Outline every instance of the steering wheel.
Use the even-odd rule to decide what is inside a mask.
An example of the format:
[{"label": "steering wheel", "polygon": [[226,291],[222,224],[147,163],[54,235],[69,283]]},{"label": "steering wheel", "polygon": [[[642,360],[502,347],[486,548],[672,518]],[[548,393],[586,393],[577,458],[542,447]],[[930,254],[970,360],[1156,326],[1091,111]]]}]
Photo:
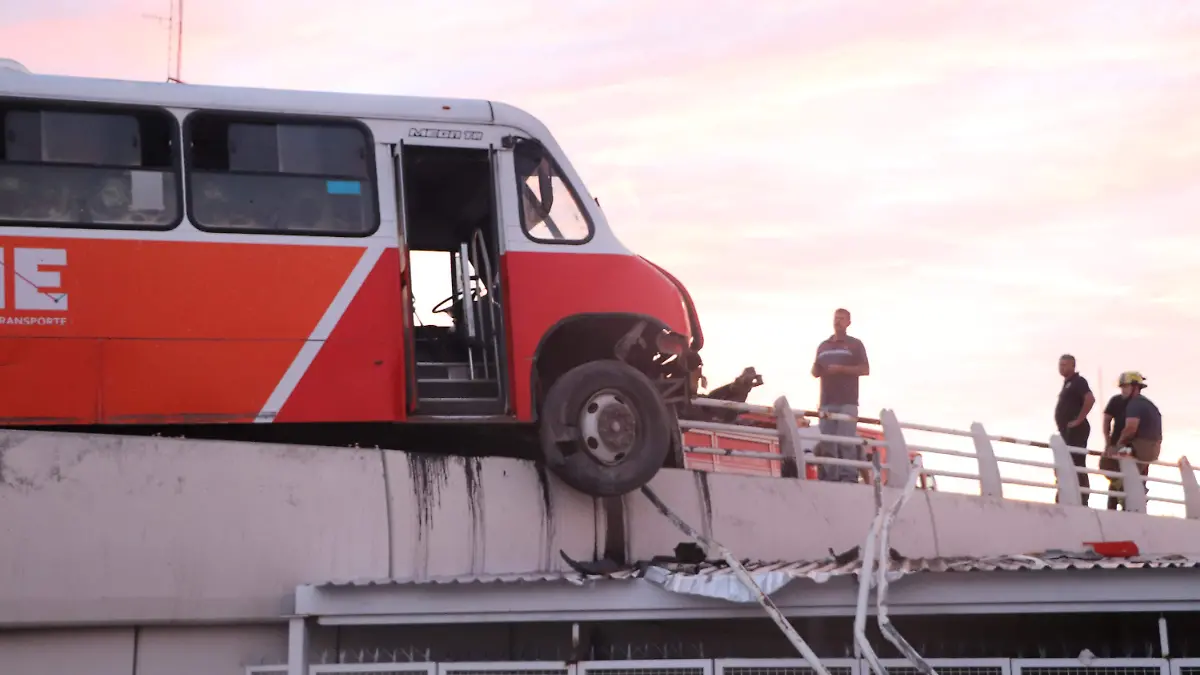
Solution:
[{"label": "steering wheel", "polygon": [[[463,297],[463,293],[459,293],[451,295],[435,305],[431,310],[432,313],[451,313],[455,300]],[[472,300],[475,301],[479,300],[478,288],[472,288]]]}]

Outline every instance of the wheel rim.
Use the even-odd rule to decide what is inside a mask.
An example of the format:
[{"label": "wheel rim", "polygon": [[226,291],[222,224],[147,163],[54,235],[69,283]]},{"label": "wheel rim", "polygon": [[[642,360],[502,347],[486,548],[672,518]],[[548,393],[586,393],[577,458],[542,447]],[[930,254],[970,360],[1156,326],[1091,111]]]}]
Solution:
[{"label": "wheel rim", "polygon": [[614,466],[625,460],[633,449],[638,435],[639,415],[623,394],[615,390],[606,389],[593,394],[585,403],[579,415],[579,425],[582,447],[598,462],[607,466]]}]

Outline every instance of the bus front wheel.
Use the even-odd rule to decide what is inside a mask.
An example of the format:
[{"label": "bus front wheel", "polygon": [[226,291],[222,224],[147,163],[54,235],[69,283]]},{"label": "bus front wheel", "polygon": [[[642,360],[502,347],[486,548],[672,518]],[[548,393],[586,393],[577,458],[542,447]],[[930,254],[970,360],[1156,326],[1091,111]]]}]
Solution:
[{"label": "bus front wheel", "polygon": [[548,467],[572,488],[594,497],[618,496],[640,488],[648,482],[666,462],[676,430],[671,428],[671,416],[653,384],[644,374],[624,363],[612,360],[590,362],[573,368],[556,381],[547,392],[541,418],[540,443]]}]

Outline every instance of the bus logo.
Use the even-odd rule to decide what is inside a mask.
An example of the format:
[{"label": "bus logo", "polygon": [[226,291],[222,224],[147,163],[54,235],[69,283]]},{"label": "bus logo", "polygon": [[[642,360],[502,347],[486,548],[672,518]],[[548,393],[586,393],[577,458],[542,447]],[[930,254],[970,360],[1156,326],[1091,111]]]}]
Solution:
[{"label": "bus logo", "polygon": [[[6,249],[0,247],[0,310],[8,309],[8,286],[12,287],[12,310],[48,312],[66,312],[68,308],[68,294],[59,290],[62,286],[61,268],[67,265],[67,253],[65,249],[23,248],[13,248],[11,265],[9,265]],[[0,325],[65,325],[66,317],[36,316],[10,316],[0,317]]]},{"label": "bus logo", "polygon": [[429,128],[410,128],[409,137],[424,138],[430,138],[448,140],[460,140],[479,141],[483,140],[483,132],[479,131]]}]

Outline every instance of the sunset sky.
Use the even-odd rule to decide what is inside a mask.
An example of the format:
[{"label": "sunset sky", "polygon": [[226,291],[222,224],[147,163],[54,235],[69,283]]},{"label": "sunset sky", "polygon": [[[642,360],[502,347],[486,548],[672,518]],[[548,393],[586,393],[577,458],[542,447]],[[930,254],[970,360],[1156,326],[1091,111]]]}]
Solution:
[{"label": "sunset sky", "polygon": [[[1045,440],[1052,432],[1059,354],[1073,352],[1094,389],[1111,396],[1120,370],[1141,369],[1165,418],[1164,459],[1200,446],[1200,361],[1194,341],[1200,326],[1200,5],[1185,2],[856,0],[571,1],[489,0],[425,3],[376,0],[208,0],[187,3],[182,79],[197,83],[491,98],[521,106],[547,122],[626,244],[672,271],[693,291],[707,336],[706,360],[714,387],[751,364],[766,376],[760,401],[786,392],[797,406],[816,405],[816,383],[808,374],[816,344],[829,334],[833,308],[847,306],[871,357],[872,374],[863,384],[863,414],[890,406],[905,420],[960,427],[980,420],[990,431]],[[0,0],[0,51],[38,72],[161,80],[166,74],[166,29],[143,15],[168,13],[168,0]],[[1092,446],[1098,448],[1101,400],[1092,416]]]}]

